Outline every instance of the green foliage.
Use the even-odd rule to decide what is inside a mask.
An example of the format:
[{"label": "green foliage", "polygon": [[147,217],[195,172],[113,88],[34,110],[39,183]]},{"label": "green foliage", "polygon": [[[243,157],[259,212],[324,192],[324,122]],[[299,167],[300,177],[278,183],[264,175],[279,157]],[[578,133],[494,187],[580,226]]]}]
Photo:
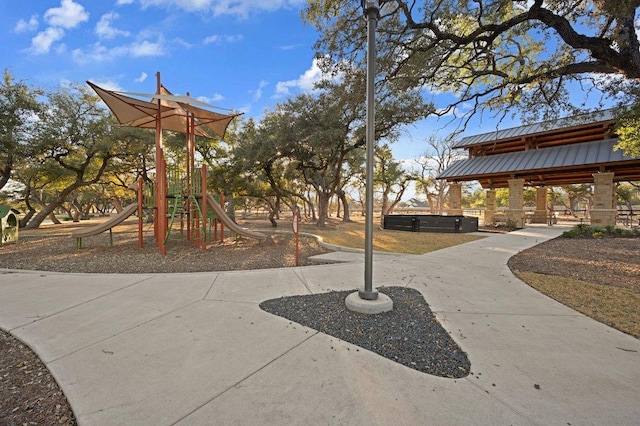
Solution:
[{"label": "green foliage", "polygon": [[486,202],[486,191],[481,187],[477,187],[472,191],[463,191],[462,204],[464,208],[481,208],[485,206]]},{"label": "green foliage", "polygon": [[[640,102],[636,101],[627,109],[618,121],[616,125],[616,132],[618,136],[618,142],[615,148],[617,149],[621,149],[625,155],[633,157],[640,157]],[[637,100],[639,91],[633,91]]]},{"label": "green foliage", "polygon": [[495,190],[495,201],[496,207],[508,207],[509,205],[509,190],[506,188],[500,188]]},{"label": "green foliage", "polygon": [[24,158],[30,155],[30,145],[42,107],[37,98],[42,92],[31,88],[21,81],[16,81],[9,70],[5,69],[2,81],[0,83],[0,190],[4,187],[12,176],[16,167],[23,163]]},{"label": "green foliage", "polygon": [[595,238],[618,237],[636,237],[640,236],[640,229],[636,228],[629,230],[616,227],[612,225],[608,225],[602,228],[585,224],[579,224],[572,228],[571,230],[563,232],[562,237],[567,238]]},{"label": "green foliage", "polygon": [[[389,214],[400,201],[410,182],[414,181],[418,177],[406,171],[402,166],[402,163],[393,159],[392,151],[388,145],[384,145],[375,150],[376,164],[374,172],[374,185],[379,188],[382,195],[382,216]],[[395,194],[395,198],[390,201],[390,194]]]},{"label": "green foliage", "polygon": [[29,155],[24,158],[24,163],[15,171],[16,179],[27,186],[25,202],[30,211],[40,210],[31,219],[26,227],[38,227],[43,219],[60,207],[76,217],[86,214],[94,205],[103,208],[112,195],[126,196],[127,189],[119,195],[107,190],[111,186],[125,188],[134,181],[136,177],[145,175],[150,156],[149,145],[149,132],[122,128],[116,125],[109,111],[104,109],[98,97],[83,86],[62,88],[46,94],[44,112],[40,117],[29,147]]},{"label": "green foliage", "polygon": [[[623,104],[634,104],[640,89],[640,59],[635,22],[636,1],[602,0],[573,1],[569,0],[541,1],[486,0],[466,1],[453,0],[427,1],[389,0],[382,3],[377,35],[380,86],[388,85],[406,89],[427,88],[432,92],[456,93],[456,100],[438,110],[441,115],[453,112],[467,116],[488,108],[504,118],[510,111],[519,110],[526,119],[540,121],[555,117],[562,112],[575,113],[587,103],[617,101]],[[318,55],[332,60],[322,63],[322,67],[345,71],[351,64],[365,61],[365,28],[360,2],[348,0],[308,0],[302,17],[322,34],[316,45]],[[587,89],[583,100],[569,92],[570,85],[578,83]],[[473,105],[463,112],[457,106]]]}]

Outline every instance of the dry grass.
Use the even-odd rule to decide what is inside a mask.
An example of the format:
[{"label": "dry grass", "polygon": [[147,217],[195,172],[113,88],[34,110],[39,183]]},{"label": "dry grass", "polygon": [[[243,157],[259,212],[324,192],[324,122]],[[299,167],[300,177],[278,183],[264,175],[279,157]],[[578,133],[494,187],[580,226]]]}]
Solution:
[{"label": "dry grass", "polygon": [[[376,225],[374,229],[374,250],[386,252],[413,254],[422,254],[483,238],[482,236],[466,234],[424,233],[382,230]],[[325,242],[336,245],[355,248],[364,248],[365,226],[363,219],[359,219],[350,223],[341,223],[337,225],[331,225],[325,228],[307,228],[308,232],[321,236]]]},{"label": "dry grass", "polygon": [[530,272],[522,272],[514,271],[516,276],[537,290],[559,302],[598,321],[640,339],[640,293],[632,290],[606,285],[597,284],[568,278]]}]

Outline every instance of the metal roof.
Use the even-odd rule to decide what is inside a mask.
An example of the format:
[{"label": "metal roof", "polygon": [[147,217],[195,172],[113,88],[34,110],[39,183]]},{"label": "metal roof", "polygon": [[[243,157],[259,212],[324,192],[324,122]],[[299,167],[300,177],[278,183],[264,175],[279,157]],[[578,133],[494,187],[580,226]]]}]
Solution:
[{"label": "metal roof", "polygon": [[629,161],[637,161],[638,158],[623,155],[622,150],[614,150],[614,146],[617,142],[617,138],[576,144],[522,151],[479,157],[475,157],[455,162],[436,178],[445,179],[475,180],[469,178],[474,177],[508,173],[531,172],[538,170],[545,170],[557,168]]},{"label": "metal roof", "polygon": [[470,136],[461,139],[453,148],[464,148],[474,145],[528,135],[553,131],[562,129],[569,128],[583,124],[592,124],[610,121],[616,119],[621,110],[614,108],[570,117],[567,117],[555,120],[527,125]]}]

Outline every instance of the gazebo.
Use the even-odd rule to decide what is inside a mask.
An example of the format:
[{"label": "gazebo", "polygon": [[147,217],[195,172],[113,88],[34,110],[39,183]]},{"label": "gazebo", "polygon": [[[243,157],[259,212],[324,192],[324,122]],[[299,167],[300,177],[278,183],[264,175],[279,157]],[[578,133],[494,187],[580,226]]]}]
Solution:
[{"label": "gazebo", "polygon": [[617,110],[611,109],[587,114],[465,137],[453,147],[468,150],[468,158],[454,163],[437,177],[450,182],[449,207],[448,214],[462,214],[461,199],[461,182],[478,181],[486,191],[485,221],[490,222],[495,212],[495,188],[509,188],[509,205],[506,213],[508,219],[517,224],[524,223],[523,194],[524,186],[537,188],[536,209],[531,221],[542,223],[546,222],[547,196],[547,187],[559,185],[589,183],[594,185],[593,207],[590,211],[591,223],[595,225],[616,225],[615,186],[617,182],[640,180],[640,158],[627,156],[620,150],[616,150],[617,137],[615,127]]}]

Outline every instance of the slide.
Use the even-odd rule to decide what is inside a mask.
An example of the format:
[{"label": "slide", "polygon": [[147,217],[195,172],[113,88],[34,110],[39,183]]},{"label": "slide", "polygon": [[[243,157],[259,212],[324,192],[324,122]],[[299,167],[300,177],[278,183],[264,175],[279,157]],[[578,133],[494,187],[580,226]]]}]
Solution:
[{"label": "slide", "polygon": [[217,201],[210,193],[207,197],[208,206],[212,208],[215,213],[217,218],[229,229],[234,232],[240,235],[245,237],[264,240],[268,238],[268,236],[262,233],[254,231],[249,230],[241,227],[234,222],[225,212],[223,208],[219,205]]},{"label": "slide", "polygon": [[97,225],[76,230],[71,233],[71,238],[81,238],[96,235],[108,230],[113,227],[121,223],[126,219],[137,211],[138,207],[137,203],[131,203],[119,213],[111,217],[106,221]]}]

